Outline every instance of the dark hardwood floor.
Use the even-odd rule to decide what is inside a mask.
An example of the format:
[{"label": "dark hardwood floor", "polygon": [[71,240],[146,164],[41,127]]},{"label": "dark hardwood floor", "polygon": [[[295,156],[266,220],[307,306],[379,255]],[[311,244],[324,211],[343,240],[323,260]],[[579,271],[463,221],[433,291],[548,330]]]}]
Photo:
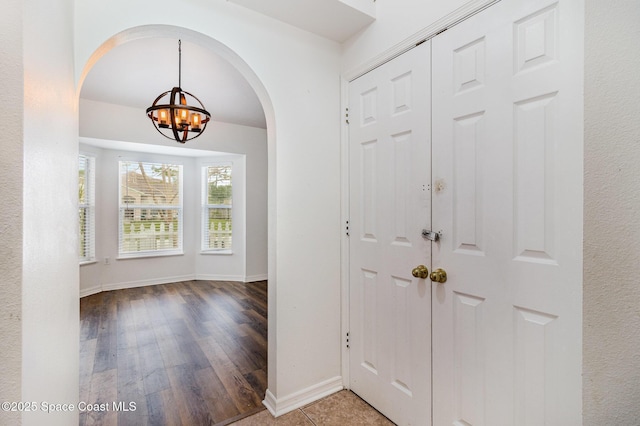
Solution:
[{"label": "dark hardwood floor", "polygon": [[80,411],[80,425],[181,425],[190,426],[223,424],[261,410],[267,384],[267,282],[244,283],[203,281],[177,283],[105,292],[82,298],[80,304],[81,329],[80,356],[80,399],[92,410]]}]

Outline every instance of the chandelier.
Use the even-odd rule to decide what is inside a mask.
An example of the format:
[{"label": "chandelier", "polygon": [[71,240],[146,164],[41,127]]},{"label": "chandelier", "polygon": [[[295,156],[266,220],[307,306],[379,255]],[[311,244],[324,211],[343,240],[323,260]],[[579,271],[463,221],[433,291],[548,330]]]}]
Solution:
[{"label": "chandelier", "polygon": [[[179,66],[178,86],[161,94],[156,98],[151,107],[146,109],[147,116],[151,119],[157,131],[167,138],[172,139],[180,143],[184,143],[197,137],[205,130],[207,124],[210,120],[211,116],[209,112],[205,110],[204,106],[197,97],[181,89],[181,40],[178,40]],[[168,103],[160,103],[167,101],[162,99],[168,96]],[[189,97],[189,103],[186,102]]]}]

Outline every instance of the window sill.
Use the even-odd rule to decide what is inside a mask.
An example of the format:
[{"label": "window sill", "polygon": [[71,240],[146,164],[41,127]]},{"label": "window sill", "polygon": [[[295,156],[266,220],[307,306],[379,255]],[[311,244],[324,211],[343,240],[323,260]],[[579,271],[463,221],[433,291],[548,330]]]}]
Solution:
[{"label": "window sill", "polygon": [[219,250],[215,250],[201,251],[200,254],[203,255],[232,255],[233,253],[233,251],[231,250],[225,249],[221,249]]},{"label": "window sill", "polygon": [[184,251],[167,251],[165,252],[140,252],[123,254],[119,254],[116,258],[116,260],[124,260],[146,258],[160,257],[175,256],[180,256],[184,255]]},{"label": "window sill", "polygon": [[97,264],[98,262],[98,260],[97,259],[93,259],[91,260],[87,260],[81,261],[79,262],[79,266],[83,266],[93,264]]}]

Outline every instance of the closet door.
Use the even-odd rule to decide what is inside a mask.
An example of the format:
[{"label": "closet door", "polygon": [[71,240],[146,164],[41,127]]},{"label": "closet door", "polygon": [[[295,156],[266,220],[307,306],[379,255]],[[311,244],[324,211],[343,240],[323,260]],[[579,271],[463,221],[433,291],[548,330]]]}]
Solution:
[{"label": "closet door", "polygon": [[430,185],[430,43],[427,42],[355,80],[349,85],[350,201],[350,385],[352,390],[396,423],[402,425],[429,425],[431,416],[431,284],[423,269],[414,271],[419,265],[430,265],[431,243],[422,237],[422,230],[430,225],[431,196]]},{"label": "closet door", "polygon": [[433,267],[447,271],[446,283],[433,283],[433,424],[462,426],[581,425],[582,183],[582,2],[574,0],[546,1],[504,0],[433,39],[433,227],[443,235],[433,248]]}]

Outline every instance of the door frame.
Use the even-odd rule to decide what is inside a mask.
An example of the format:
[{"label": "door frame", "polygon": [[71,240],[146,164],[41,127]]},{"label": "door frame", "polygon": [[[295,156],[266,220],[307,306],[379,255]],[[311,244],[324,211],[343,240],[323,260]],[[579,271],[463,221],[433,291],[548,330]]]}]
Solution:
[{"label": "door frame", "polygon": [[431,38],[462,21],[467,19],[501,0],[471,0],[463,6],[410,36],[379,55],[346,72],[341,75],[341,97],[340,101],[341,139],[341,163],[340,167],[341,179],[341,300],[341,373],[344,387],[350,390],[349,351],[349,330],[350,304],[349,291],[350,287],[349,274],[350,261],[349,254],[349,228],[348,223],[350,219],[349,202],[350,197],[349,164],[349,113],[348,109],[349,95],[349,83],[359,77],[410,50],[419,44]]}]

